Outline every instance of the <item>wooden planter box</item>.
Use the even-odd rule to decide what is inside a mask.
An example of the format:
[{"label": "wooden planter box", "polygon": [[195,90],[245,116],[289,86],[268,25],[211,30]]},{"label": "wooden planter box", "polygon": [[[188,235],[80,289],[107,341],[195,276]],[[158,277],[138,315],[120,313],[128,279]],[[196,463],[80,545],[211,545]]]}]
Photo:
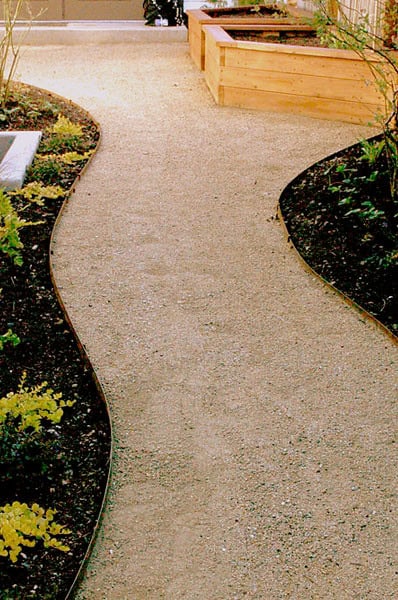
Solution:
[{"label": "wooden planter box", "polygon": [[269,16],[250,16],[250,10],[258,7],[250,6],[230,8],[206,9],[197,9],[187,10],[186,14],[188,18],[188,37],[191,57],[199,69],[203,70],[205,65],[205,35],[203,29],[203,25],[243,25],[278,24],[299,23],[311,17],[313,13],[292,7],[286,7],[286,15],[277,16],[278,6],[273,7],[268,5],[270,12]]},{"label": "wooden planter box", "polygon": [[[360,124],[366,124],[373,120],[377,112],[384,114],[384,99],[374,85],[374,80],[369,65],[353,51],[347,50],[234,40],[222,26],[204,26],[206,41],[205,80],[217,104],[278,112],[296,113],[319,118],[343,121]],[[377,57],[369,52],[369,61],[378,62]]]}]

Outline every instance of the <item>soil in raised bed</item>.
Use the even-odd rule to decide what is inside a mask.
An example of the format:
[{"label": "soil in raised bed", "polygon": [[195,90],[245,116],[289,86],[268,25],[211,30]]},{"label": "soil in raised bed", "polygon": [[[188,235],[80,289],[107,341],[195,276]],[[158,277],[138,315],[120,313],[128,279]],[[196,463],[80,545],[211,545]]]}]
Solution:
[{"label": "soil in raised bed", "polygon": [[266,17],[283,18],[291,17],[288,12],[288,11],[276,5],[253,5],[255,6],[237,7],[231,7],[202,9],[204,13],[214,18],[232,18],[257,17],[262,18]]},{"label": "soil in raised bed", "polygon": [[320,38],[316,36],[316,32],[280,31],[261,31],[251,30],[227,29],[228,33],[234,40],[259,42],[268,43],[276,43],[300,46],[321,47],[328,47]]},{"label": "soil in raised bed", "polygon": [[[23,228],[19,231],[24,245],[22,266],[17,266],[4,254],[0,253],[0,333],[4,334],[9,328],[22,340],[15,348],[8,342],[0,353],[0,398],[17,389],[22,376],[26,372],[26,386],[30,388],[45,381],[56,392],[61,392],[64,400],[76,401],[73,406],[64,410],[64,416],[59,424],[45,424],[44,443],[38,450],[33,446],[25,456],[23,448],[11,465],[0,460],[0,506],[17,501],[38,504],[44,508],[55,508],[57,512],[55,520],[73,532],[61,539],[71,550],[65,553],[53,548],[45,549],[40,541],[34,548],[25,548],[15,564],[0,556],[0,599],[64,599],[78,572],[94,532],[104,496],[108,476],[111,438],[108,414],[90,366],[82,357],[73,334],[60,307],[52,285],[49,267],[49,245],[51,233],[63,200],[59,199],[46,201],[44,205],[30,204],[21,215],[27,221],[43,221],[40,225]],[[1,129],[21,129],[44,130],[55,122],[59,113],[82,125],[84,134],[81,141],[84,151],[96,149],[99,138],[98,127],[89,116],[77,106],[39,90],[25,88],[14,96],[0,116]],[[60,185],[68,191],[82,170],[85,160],[65,166],[55,175],[47,172],[48,183]],[[15,205],[20,208],[27,202],[15,197]],[[44,135],[38,152],[49,139]],[[5,439],[0,437],[3,460]],[[29,174],[25,184],[32,178]]]}]

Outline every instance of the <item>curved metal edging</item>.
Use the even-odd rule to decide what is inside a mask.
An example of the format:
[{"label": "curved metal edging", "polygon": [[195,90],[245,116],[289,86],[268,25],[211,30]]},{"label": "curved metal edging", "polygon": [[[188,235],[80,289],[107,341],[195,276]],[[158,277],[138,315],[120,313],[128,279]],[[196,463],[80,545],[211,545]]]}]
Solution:
[{"label": "curved metal edging", "polygon": [[[318,279],[327,287],[341,297],[349,306],[353,307],[361,313],[367,320],[371,322],[384,332],[394,343],[398,345],[398,337],[380,321],[373,315],[336,287],[316,271],[311,266],[303,257],[293,242],[289,231],[284,219],[281,207],[281,201],[288,191],[302,176],[307,170],[311,169],[314,165],[312,165],[300,173],[293,179],[289,183],[282,191],[279,198],[277,209],[277,215],[282,226],[286,238],[297,255],[304,268]],[[358,146],[358,141],[344,149],[341,149],[325,157],[318,162],[330,160],[336,157],[345,150]],[[369,137],[368,142],[379,138],[381,134]]]},{"label": "curved metal edging", "polygon": [[89,112],[70,100],[44,89],[29,85],[30,88],[34,88],[60,100],[69,102],[70,105],[76,106],[80,112],[84,113],[90,121],[94,123],[98,130],[99,134],[99,138],[94,152],[82,169],[69,189],[68,193],[58,213],[51,233],[49,245],[49,267],[51,282],[60,307],[64,315],[66,321],[74,337],[82,359],[89,370],[94,383],[107,414],[110,434],[110,449],[108,459],[109,465],[105,488],[98,516],[94,526],[93,532],[86,551],[74,580],[65,596],[65,600],[70,600],[84,574],[85,569],[96,539],[103,516],[105,507],[109,494],[113,449],[113,430],[111,416],[109,406],[101,384],[92,365],[84,346],[81,341],[69,317],[57,285],[55,279],[52,266],[52,248],[54,241],[54,236],[77,182],[85,172],[89,165],[92,157],[97,151],[102,139],[101,129],[98,123]]}]

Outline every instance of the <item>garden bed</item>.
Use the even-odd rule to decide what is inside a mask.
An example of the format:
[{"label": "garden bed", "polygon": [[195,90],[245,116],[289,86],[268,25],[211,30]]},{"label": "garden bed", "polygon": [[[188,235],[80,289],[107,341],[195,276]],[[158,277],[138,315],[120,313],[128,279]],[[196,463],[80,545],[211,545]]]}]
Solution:
[{"label": "garden bed", "polygon": [[[296,113],[313,117],[362,124],[367,124],[374,119],[376,114],[384,112],[384,98],[375,85],[369,64],[378,63],[378,59],[372,52],[367,53],[367,63],[353,51],[340,49],[320,47],[312,33],[305,44],[283,43],[273,43],[233,39],[234,32],[242,36],[242,27],[205,25],[205,77],[207,85],[217,104],[278,112]],[[250,36],[250,28],[245,27],[245,36]],[[259,25],[252,32],[259,36]]]},{"label": "garden bed", "polygon": [[375,162],[367,160],[366,148],[376,147],[382,143],[382,135],[368,141],[355,144],[319,161],[297,176],[283,191],[279,201],[280,212],[286,227],[290,240],[307,265],[325,281],[386,328],[398,343],[398,242],[396,209],[390,199],[390,186],[386,155],[382,152]]},{"label": "garden bed", "polygon": [[216,8],[187,10],[186,14],[188,18],[188,34],[190,51],[191,57],[196,65],[203,71],[205,67],[205,36],[203,28],[204,25],[222,25],[226,24],[247,25],[254,25],[258,24],[269,25],[305,24],[304,20],[310,17],[311,13],[292,7],[282,7],[276,3],[275,5],[259,5],[236,7]]},{"label": "garden bed", "polygon": [[[87,162],[86,153],[90,154],[96,149],[99,139],[99,128],[85,111],[63,99],[34,88],[23,87],[15,92],[1,114],[1,129],[32,129],[44,132],[38,151],[49,159],[36,159],[27,175],[25,185],[36,182],[46,186],[58,186],[65,192],[40,202],[30,201],[18,193],[11,198],[15,210],[26,220],[41,224],[20,229],[22,264],[17,264],[5,253],[0,253],[0,335],[10,330],[20,338],[20,344],[5,343],[0,352],[0,399],[18,390],[25,373],[27,389],[46,383],[66,401],[74,402],[73,406],[66,406],[60,423],[45,422],[39,437],[30,429],[18,433],[11,421],[0,429],[0,506],[19,502],[57,510],[56,522],[68,528],[71,533],[61,537],[70,550],[61,551],[53,547],[44,547],[40,539],[34,547],[24,547],[15,564],[6,556],[0,556],[0,600],[39,598],[43,600],[64,600],[75,582],[95,534],[104,499],[110,465],[111,439],[110,421],[103,395],[90,364],[70,326],[53,285],[49,259],[50,240],[56,220],[68,195]],[[48,132],[61,115],[82,127],[82,135],[60,138]],[[69,151],[70,163],[60,160]],[[82,159],[71,156],[76,151]]]}]

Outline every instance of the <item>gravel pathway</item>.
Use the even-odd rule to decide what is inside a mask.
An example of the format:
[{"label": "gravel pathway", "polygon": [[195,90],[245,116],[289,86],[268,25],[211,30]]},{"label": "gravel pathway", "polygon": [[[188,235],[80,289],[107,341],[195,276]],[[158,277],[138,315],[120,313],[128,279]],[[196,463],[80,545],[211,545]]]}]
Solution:
[{"label": "gravel pathway", "polygon": [[398,347],[304,270],[287,243],[275,215],[279,193],[292,178],[311,163],[367,134],[365,128],[298,117],[215,107],[202,76],[190,61],[187,43],[151,44],[26,48],[19,69],[20,79],[69,97],[90,111],[103,128],[103,143],[76,190],[54,239],[54,269],[67,309],[102,382],[111,407],[117,439],[111,498],[96,547],[78,596],[79,600],[270,600],[288,599],[384,600],[398,598],[397,450],[396,443],[397,373]]}]

